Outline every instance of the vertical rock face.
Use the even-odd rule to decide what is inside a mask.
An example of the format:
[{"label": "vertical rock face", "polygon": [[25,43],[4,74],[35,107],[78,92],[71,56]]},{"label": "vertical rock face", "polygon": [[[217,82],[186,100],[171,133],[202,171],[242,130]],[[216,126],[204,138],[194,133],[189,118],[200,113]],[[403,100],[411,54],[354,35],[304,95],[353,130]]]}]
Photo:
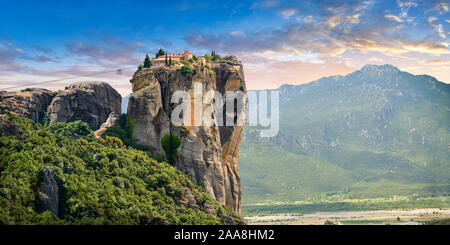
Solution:
[{"label": "vertical rock face", "polygon": [[12,122],[4,117],[3,115],[0,115],[0,136],[14,136],[19,137],[20,135],[20,128]]},{"label": "vertical rock face", "polygon": [[11,112],[31,119],[36,122],[42,119],[47,108],[50,104],[53,97],[53,93],[49,90],[37,88],[33,88],[15,92],[0,92],[0,114],[2,114],[7,110]]},{"label": "vertical rock face", "polygon": [[59,190],[57,182],[55,179],[54,172],[53,168],[49,167],[44,167],[42,170],[42,175],[40,179],[38,188],[37,192],[38,206],[38,212],[43,212],[47,210],[52,212],[58,216],[59,204]]},{"label": "vertical rock face", "polygon": [[96,127],[101,122],[105,122],[112,111],[120,115],[121,113],[121,95],[107,83],[103,82],[78,82],[72,84],[65,90],[57,95],[53,100],[48,108],[47,112],[49,115],[51,123],[56,122],[69,122],[79,120],[87,123],[92,127]]},{"label": "vertical rock face", "polygon": [[[159,155],[163,153],[160,143],[162,137],[169,132],[170,114],[178,104],[169,103],[174,92],[179,91],[187,91],[191,96],[191,103],[195,100],[201,101],[203,109],[210,107],[215,99],[203,100],[197,97],[193,98],[194,90],[194,84],[201,84],[203,92],[212,90],[224,95],[228,91],[241,91],[246,94],[246,87],[242,64],[233,56],[224,57],[224,62],[212,64],[208,67],[194,64],[190,74],[183,74],[179,67],[170,67],[164,66],[154,67],[136,72],[131,81],[133,88],[133,93],[129,96],[128,113],[133,119],[135,127],[134,138],[136,143],[151,147],[152,154]],[[241,184],[237,164],[241,139],[242,126],[223,126],[217,121],[218,115],[213,115],[214,121],[213,126],[203,125],[172,125],[172,133],[178,136],[181,141],[176,166],[181,171],[188,174],[192,181],[203,183],[208,194],[215,198],[218,202],[231,208],[236,214],[241,215]],[[240,116],[245,120],[246,99],[241,98],[244,107],[242,111],[233,113],[238,117]]]}]

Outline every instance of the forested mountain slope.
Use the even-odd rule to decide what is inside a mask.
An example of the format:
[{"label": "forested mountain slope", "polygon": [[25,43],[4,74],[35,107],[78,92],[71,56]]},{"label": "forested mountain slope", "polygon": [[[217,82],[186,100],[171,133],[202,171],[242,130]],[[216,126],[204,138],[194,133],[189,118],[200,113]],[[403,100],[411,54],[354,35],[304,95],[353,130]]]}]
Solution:
[{"label": "forested mountain slope", "polygon": [[450,187],[450,86],[438,81],[434,78],[426,75],[413,75],[389,65],[366,65],[362,69],[345,76],[336,76],[324,78],[304,85],[284,85],[280,87],[280,132],[276,138],[260,138],[256,129],[246,128],[240,159],[240,170],[242,175],[244,202],[249,203],[268,201],[296,201],[309,200],[321,197],[330,198],[355,198],[405,196],[449,195]]}]

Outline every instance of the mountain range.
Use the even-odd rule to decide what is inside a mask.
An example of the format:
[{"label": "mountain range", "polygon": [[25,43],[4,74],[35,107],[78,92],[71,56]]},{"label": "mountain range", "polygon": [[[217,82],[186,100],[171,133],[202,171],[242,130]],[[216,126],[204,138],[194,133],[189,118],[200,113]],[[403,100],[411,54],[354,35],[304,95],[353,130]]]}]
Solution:
[{"label": "mountain range", "polygon": [[280,132],[275,138],[260,138],[258,129],[245,127],[239,162],[243,188],[243,203],[314,201],[318,199],[354,199],[383,197],[448,195],[450,191],[450,85],[443,83],[428,75],[414,75],[390,65],[367,65],[358,70],[345,76],[331,76],[302,85],[283,85],[278,89],[280,93]]}]

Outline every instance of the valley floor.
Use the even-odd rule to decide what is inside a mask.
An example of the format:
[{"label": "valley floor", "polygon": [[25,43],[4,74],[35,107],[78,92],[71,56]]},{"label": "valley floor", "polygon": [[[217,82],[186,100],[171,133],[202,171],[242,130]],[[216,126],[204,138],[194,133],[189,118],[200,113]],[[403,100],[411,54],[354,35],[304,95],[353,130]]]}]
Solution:
[{"label": "valley floor", "polygon": [[300,215],[292,214],[285,214],[261,216],[257,216],[245,217],[246,222],[250,225],[322,225],[327,221],[333,222],[333,224],[342,225],[395,225],[420,225],[427,221],[450,218],[450,209],[426,208],[421,209],[403,210],[384,210],[362,211],[350,211],[328,212],[318,212],[310,214],[304,214]]}]

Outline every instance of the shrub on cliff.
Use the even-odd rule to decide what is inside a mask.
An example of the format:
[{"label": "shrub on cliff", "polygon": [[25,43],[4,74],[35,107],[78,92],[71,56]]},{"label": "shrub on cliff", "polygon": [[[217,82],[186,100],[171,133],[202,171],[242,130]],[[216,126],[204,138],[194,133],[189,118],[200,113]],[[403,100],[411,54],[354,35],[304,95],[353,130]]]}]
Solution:
[{"label": "shrub on cliff", "polygon": [[185,65],[183,66],[179,69],[181,72],[183,76],[191,77],[193,73],[192,68],[191,69],[190,65]]},{"label": "shrub on cliff", "polygon": [[119,138],[125,145],[130,146],[134,146],[134,141],[133,137],[134,129],[134,122],[132,118],[126,114],[122,114],[119,119],[119,121],[118,125],[108,128],[104,134],[104,136],[111,136]]},{"label": "shrub on cliff", "polygon": [[212,56],[206,53],[204,56],[204,57],[206,61],[207,62],[211,62],[212,60]]},{"label": "shrub on cliff", "polygon": [[216,63],[224,61],[223,60],[223,59],[220,55],[216,54],[214,54],[211,59],[212,61]]},{"label": "shrub on cliff", "polygon": [[124,129],[126,135],[132,142],[133,140],[134,126],[134,122],[132,118],[128,115],[123,113],[119,119],[119,126]]},{"label": "shrub on cliff", "polygon": [[204,57],[207,62],[211,63],[215,63],[222,62],[224,60],[220,55],[215,53],[215,51],[212,51],[211,54],[205,54]]},{"label": "shrub on cliff", "polygon": [[180,145],[181,145],[181,141],[180,140],[176,135],[167,134],[162,137],[161,142],[161,146],[163,149],[167,158],[168,162],[172,165],[176,164],[177,156],[177,150]]}]

